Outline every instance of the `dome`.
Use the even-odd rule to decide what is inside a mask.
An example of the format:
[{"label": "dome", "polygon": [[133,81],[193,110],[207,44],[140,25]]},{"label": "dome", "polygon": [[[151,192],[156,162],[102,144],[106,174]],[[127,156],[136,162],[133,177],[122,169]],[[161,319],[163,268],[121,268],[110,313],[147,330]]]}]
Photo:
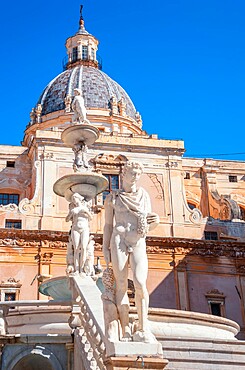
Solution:
[{"label": "dome", "polygon": [[74,88],[79,88],[83,91],[83,95],[85,102],[85,107],[88,109],[92,108],[95,109],[110,109],[110,100],[113,96],[117,102],[124,100],[126,111],[126,115],[134,119],[136,116],[136,110],[130,98],[123,88],[106,74],[97,68],[90,66],[78,65],[65,71],[52,80],[46,87],[41,95],[37,104],[41,104],[42,108],[41,116],[46,115],[53,112],[65,109],[65,99],[67,95],[73,96]]}]

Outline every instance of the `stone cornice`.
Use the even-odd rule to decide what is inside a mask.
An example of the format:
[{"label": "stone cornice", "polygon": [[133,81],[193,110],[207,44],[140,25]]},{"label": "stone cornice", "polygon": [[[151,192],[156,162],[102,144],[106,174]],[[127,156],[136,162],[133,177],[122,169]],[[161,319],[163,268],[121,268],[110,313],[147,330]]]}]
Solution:
[{"label": "stone cornice", "polygon": [[[174,255],[181,255],[184,257],[188,255],[194,255],[206,257],[220,257],[222,256],[236,258],[245,258],[245,242],[229,241],[216,241],[179,238],[153,237],[148,236],[147,239],[147,250],[148,254]],[[9,247],[14,246],[24,248],[41,246],[42,247],[62,249],[66,248],[68,240],[68,232],[30,230],[0,229],[0,247]],[[102,241],[102,234],[95,234],[95,251],[101,251]]]}]

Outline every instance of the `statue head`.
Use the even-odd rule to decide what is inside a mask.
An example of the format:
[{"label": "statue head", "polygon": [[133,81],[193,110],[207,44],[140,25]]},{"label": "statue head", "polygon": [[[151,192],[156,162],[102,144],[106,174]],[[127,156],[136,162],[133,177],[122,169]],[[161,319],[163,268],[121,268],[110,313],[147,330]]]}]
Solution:
[{"label": "statue head", "polygon": [[141,174],[143,173],[143,169],[144,169],[143,165],[139,162],[135,161],[127,161],[123,168],[122,172],[122,176],[124,177],[126,173],[126,172],[131,171],[134,169],[135,169],[139,170]]},{"label": "statue head", "polygon": [[81,95],[82,97],[82,90],[78,88],[75,88],[74,90],[74,94],[77,95]]},{"label": "statue head", "polygon": [[137,182],[143,172],[143,166],[140,162],[134,161],[127,161],[123,168],[122,174],[124,185],[125,183],[132,184]]},{"label": "statue head", "polygon": [[82,202],[84,202],[84,200],[85,198],[81,195],[78,193],[74,193],[71,198],[73,204],[74,203],[76,205],[77,205]]}]

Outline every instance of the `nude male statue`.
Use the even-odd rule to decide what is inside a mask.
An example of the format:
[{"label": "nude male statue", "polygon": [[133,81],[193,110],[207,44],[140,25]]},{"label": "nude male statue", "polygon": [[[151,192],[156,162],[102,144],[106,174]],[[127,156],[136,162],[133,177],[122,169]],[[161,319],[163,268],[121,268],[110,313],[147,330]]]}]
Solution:
[{"label": "nude male statue", "polygon": [[82,95],[82,90],[78,88],[75,88],[74,91],[74,95],[75,95],[71,104],[71,107],[74,113],[72,119],[73,122],[76,123],[81,123],[85,122],[89,123],[89,122],[86,118],[87,111],[86,110],[84,102],[84,99]]},{"label": "nude male statue", "polygon": [[72,196],[72,201],[70,209],[65,221],[72,221],[71,231],[70,234],[71,242],[73,247],[74,259],[74,273],[82,273],[84,265],[86,260],[87,254],[87,248],[89,241],[90,236],[89,235],[89,222],[92,218],[92,215],[88,208],[83,196],[75,192]]},{"label": "nude male statue", "polygon": [[129,301],[127,293],[128,283],[128,265],[130,264],[133,275],[133,280],[135,288],[135,299],[139,322],[138,329],[133,337],[134,341],[140,341],[149,342],[155,339],[148,329],[147,319],[149,300],[146,284],[148,269],[148,263],[145,238],[147,231],[157,226],[159,222],[159,218],[157,214],[151,212],[151,208],[150,199],[148,193],[142,188],[137,188],[137,181],[140,177],[143,171],[143,166],[138,162],[130,161],[125,164],[123,171],[123,190],[115,191],[111,193],[106,197],[105,204],[105,221],[103,247],[104,257],[108,268],[111,263],[116,283],[116,304],[118,309],[120,321],[122,329],[122,341],[132,340],[132,336],[129,325]]}]

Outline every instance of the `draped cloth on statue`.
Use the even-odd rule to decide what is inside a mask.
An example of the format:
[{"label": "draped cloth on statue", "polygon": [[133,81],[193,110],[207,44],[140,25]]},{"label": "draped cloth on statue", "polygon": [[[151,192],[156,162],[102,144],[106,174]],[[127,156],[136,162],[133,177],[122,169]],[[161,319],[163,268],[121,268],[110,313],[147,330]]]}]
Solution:
[{"label": "draped cloth on statue", "polygon": [[145,237],[147,232],[148,232],[147,215],[151,212],[151,208],[149,196],[147,192],[143,188],[139,188],[136,192],[132,192],[128,193],[121,191],[114,192],[113,195],[114,205],[117,198],[125,208],[129,211],[134,214],[138,222],[137,232],[141,237]]}]

